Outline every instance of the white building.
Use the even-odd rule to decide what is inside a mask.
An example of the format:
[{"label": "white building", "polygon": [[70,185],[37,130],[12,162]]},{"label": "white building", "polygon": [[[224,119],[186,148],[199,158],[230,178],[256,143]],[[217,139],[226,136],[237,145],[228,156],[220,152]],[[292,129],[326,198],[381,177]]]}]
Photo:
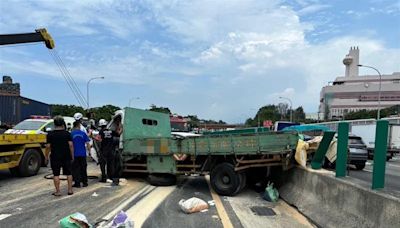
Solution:
[{"label": "white building", "polygon": [[[358,47],[351,47],[349,53],[343,60],[345,67],[345,76],[337,77],[334,82],[330,85],[323,87],[320,94],[320,102],[319,111],[325,119],[342,119],[348,112],[363,110],[361,109],[372,110],[377,109],[379,104],[378,100],[379,84],[380,79],[379,75],[368,75],[360,76],[358,75],[359,55],[359,51]],[[396,105],[400,105],[400,72],[396,72],[390,75],[382,75],[381,84],[381,94],[380,98],[381,102],[381,108],[390,107]],[[370,72],[375,72],[372,68]]]}]

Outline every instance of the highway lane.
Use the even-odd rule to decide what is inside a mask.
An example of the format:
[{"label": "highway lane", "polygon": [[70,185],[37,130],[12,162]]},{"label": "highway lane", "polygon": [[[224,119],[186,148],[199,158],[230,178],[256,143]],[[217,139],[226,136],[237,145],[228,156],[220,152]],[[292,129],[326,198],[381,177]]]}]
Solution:
[{"label": "highway lane", "polygon": [[[386,163],[385,184],[385,192],[390,193],[390,194],[395,196],[400,197],[400,155],[396,155],[395,157]],[[372,183],[372,179],[373,161],[369,160],[364,170],[360,171],[355,170],[351,169],[349,173],[349,176],[366,182],[368,183]]]},{"label": "highway lane", "polygon": [[[42,168],[37,176],[22,178],[13,177],[6,171],[0,171],[0,227],[59,227],[58,221],[62,218],[75,212],[83,213],[92,224],[105,220],[111,220],[120,210],[124,210],[134,222],[136,227],[247,227],[252,228],[261,226],[266,227],[315,227],[307,219],[296,210],[281,200],[276,203],[270,203],[262,199],[260,194],[248,188],[234,197],[222,197],[212,193],[205,177],[183,176],[179,177],[177,186],[157,187],[149,185],[143,177],[128,176],[119,187],[111,187],[109,183],[99,183],[97,179],[89,179],[89,187],[76,189],[71,197],[66,195],[66,182],[62,181],[62,190],[63,196],[59,197],[52,196],[53,188],[52,180],[45,179],[44,175],[50,173],[49,168]],[[207,211],[188,215],[182,212],[178,205],[179,199],[187,199],[191,197],[197,197],[207,201],[212,201],[216,202]],[[273,209],[275,216],[263,216],[255,214],[251,209],[256,206]],[[89,175],[100,176],[98,166],[91,162],[88,168]]]},{"label": "highway lane", "polygon": [[[54,190],[52,180],[45,179],[44,175],[50,173],[49,168],[42,168],[37,176],[22,178],[13,177],[6,171],[0,171],[0,227],[59,227],[58,222],[60,219],[75,212],[80,212],[86,215],[89,221],[93,223],[98,221],[120,204],[127,200],[133,194],[147,185],[143,180],[137,179],[129,179],[123,181],[122,186],[116,187],[111,187],[110,183],[100,183],[97,178],[89,180],[89,186],[85,188],[74,189],[74,195],[67,196],[66,181],[62,181],[61,188],[63,196],[57,197],[50,195]],[[88,174],[98,176],[100,173],[97,166],[91,162],[88,167]]]}]

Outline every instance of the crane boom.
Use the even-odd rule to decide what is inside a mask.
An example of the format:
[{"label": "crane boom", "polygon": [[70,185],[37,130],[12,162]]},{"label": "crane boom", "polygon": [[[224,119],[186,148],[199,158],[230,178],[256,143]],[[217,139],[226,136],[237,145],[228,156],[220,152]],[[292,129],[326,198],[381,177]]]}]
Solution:
[{"label": "crane boom", "polygon": [[30,33],[10,34],[4,34],[0,35],[0,45],[7,45],[16,44],[27,43],[40,42],[44,42],[47,48],[52,50],[55,46],[54,40],[52,38],[45,28],[40,28],[42,29],[36,29],[34,33]]}]

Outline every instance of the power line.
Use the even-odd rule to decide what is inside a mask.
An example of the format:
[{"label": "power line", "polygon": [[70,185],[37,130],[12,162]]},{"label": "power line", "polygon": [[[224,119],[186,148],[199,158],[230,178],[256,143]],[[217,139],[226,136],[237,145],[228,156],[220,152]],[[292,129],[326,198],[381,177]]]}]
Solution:
[{"label": "power line", "polygon": [[84,107],[86,103],[84,98],[81,92],[72,77],[69,73],[58,54],[54,51],[49,50],[49,52],[53,59],[57,65],[68,86],[76,99],[81,106]]}]

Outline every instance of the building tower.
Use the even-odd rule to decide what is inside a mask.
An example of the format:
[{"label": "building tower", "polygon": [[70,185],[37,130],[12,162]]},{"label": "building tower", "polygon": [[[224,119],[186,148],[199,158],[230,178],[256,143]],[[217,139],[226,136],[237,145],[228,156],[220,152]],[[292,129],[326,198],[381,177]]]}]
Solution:
[{"label": "building tower", "polygon": [[345,73],[345,77],[357,77],[359,74],[358,63],[359,65],[359,48],[357,47],[351,47],[349,53],[350,54],[347,54],[343,60],[343,64],[346,66]]}]

